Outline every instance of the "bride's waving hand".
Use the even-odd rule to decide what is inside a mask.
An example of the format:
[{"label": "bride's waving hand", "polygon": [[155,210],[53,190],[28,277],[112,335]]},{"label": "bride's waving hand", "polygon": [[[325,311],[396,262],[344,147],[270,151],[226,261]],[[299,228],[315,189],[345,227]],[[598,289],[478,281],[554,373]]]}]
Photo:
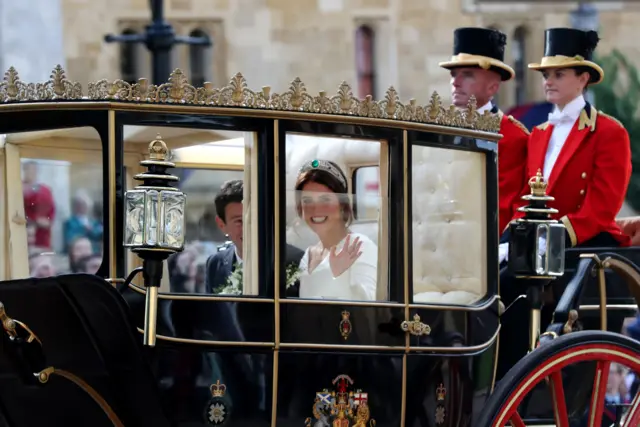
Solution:
[{"label": "bride's waving hand", "polygon": [[362,243],[360,237],[356,237],[350,246],[350,242],[351,234],[348,234],[343,248],[337,254],[337,246],[332,246],[329,257],[329,261],[333,277],[336,278],[340,276],[352,266],[358,257],[359,258],[362,254],[361,250]]}]

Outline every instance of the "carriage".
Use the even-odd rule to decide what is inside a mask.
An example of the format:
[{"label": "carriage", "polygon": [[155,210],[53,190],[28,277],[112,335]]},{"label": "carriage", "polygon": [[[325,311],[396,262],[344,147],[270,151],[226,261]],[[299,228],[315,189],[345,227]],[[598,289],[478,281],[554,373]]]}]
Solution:
[{"label": "carriage", "polygon": [[[235,75],[226,87],[193,87],[179,69],[163,84],[103,80],[90,83],[86,92],[58,66],[45,83],[24,83],[12,67],[0,85],[0,188],[5,208],[0,210],[0,317],[3,327],[0,351],[0,425],[185,426],[425,426],[636,426],[640,424],[640,393],[625,405],[607,405],[604,396],[611,367],[618,364],[640,374],[640,343],[620,334],[623,320],[635,314],[640,303],[640,252],[634,249],[568,249],[551,238],[557,224],[548,219],[543,181],[531,180],[530,221],[520,223],[520,255],[529,260],[538,248],[539,229],[550,233],[543,263],[519,265],[527,296],[506,307],[500,302],[497,207],[497,145],[500,116],[477,112],[473,98],[466,112],[446,107],[436,92],[426,105],[402,101],[392,87],[381,101],[355,98],[348,83],[341,83],[336,94],[311,94],[298,78],[283,92],[250,89],[242,74]],[[303,296],[299,267],[290,261],[290,247],[302,252],[319,240],[300,213],[296,181],[302,165],[331,161],[344,173],[351,215],[350,230],[372,241],[374,292],[365,299]],[[207,287],[209,259],[231,246],[218,224],[214,198],[223,181],[243,181],[239,274],[223,290]],[[533,339],[526,349],[498,339],[510,313],[530,309],[530,325],[516,325]],[[521,357],[497,382],[498,354]]]}]

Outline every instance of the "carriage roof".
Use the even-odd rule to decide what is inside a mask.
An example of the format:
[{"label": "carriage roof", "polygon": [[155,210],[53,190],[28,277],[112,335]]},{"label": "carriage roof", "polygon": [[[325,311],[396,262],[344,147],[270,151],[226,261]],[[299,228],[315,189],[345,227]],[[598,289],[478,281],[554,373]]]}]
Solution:
[{"label": "carriage roof", "polygon": [[339,85],[337,93],[332,95],[322,90],[315,96],[309,93],[304,83],[298,77],[293,80],[286,91],[279,93],[272,92],[268,85],[256,91],[250,89],[247,81],[241,73],[236,73],[226,86],[217,89],[209,82],[205,82],[201,88],[190,84],[185,74],[179,69],[174,70],[165,84],[153,85],[145,77],[132,84],[119,79],[111,81],[105,79],[89,83],[86,93],[80,83],[68,79],[63,68],[59,65],[54,68],[48,81],[41,83],[22,82],[15,67],[8,68],[0,85],[0,111],[10,111],[24,109],[40,111],[52,108],[85,108],[98,109],[103,108],[126,109],[134,105],[143,110],[158,110],[161,105],[163,111],[198,114],[221,114],[236,116],[332,121],[441,132],[481,138],[495,141],[499,138],[500,116],[487,112],[478,115],[475,98],[471,98],[468,110],[463,111],[451,106],[446,108],[439,94],[434,90],[427,105],[419,105],[414,98],[402,103],[397,90],[390,86],[383,99],[376,101],[370,95],[361,100],[354,96],[351,86],[345,80]]}]

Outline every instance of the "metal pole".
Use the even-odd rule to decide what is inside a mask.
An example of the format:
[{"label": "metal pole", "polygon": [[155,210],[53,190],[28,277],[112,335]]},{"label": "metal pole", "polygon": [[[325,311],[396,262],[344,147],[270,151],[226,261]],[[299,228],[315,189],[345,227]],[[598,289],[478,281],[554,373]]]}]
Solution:
[{"label": "metal pole", "polygon": [[145,32],[141,34],[119,35],[107,34],[104,38],[105,42],[110,43],[114,42],[119,43],[143,43],[151,53],[152,61],[152,83],[157,85],[166,82],[171,72],[171,53],[174,46],[180,44],[211,46],[211,40],[207,37],[192,37],[176,36],[174,29],[171,24],[164,20],[164,0],[150,0],[151,18],[150,24],[145,27]]},{"label": "metal pole", "polygon": [[147,33],[146,43],[147,47],[152,54],[152,73],[153,83],[157,85],[167,80],[171,71],[171,53],[175,40],[175,34],[173,28],[168,24],[164,22],[163,0],[150,0],[152,16],[151,24],[146,27],[146,35]]},{"label": "metal pole", "polygon": [[152,21],[160,21],[160,22],[164,21],[164,9],[163,0],[150,0],[150,6],[152,13]]}]

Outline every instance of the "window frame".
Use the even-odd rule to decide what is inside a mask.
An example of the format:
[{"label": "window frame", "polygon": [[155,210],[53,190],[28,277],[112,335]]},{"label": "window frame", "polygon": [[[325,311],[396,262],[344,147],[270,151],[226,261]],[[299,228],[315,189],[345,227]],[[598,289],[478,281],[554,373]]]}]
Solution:
[{"label": "window frame", "polygon": [[[492,304],[495,299],[499,297],[499,287],[498,272],[496,268],[498,264],[498,249],[499,237],[497,217],[498,197],[497,188],[493,188],[490,184],[498,182],[497,171],[497,143],[471,137],[446,135],[420,131],[408,131],[407,138],[407,155],[408,199],[407,208],[409,250],[408,261],[408,275],[409,279],[408,304],[409,308],[433,308],[441,310],[448,306],[471,311],[485,309],[488,304]],[[412,152],[414,146],[428,147],[479,153],[485,156],[484,166],[486,190],[485,194],[486,204],[486,224],[484,225],[486,253],[484,270],[486,274],[482,279],[486,285],[483,295],[471,304],[443,304],[432,302],[418,303],[414,302],[415,293],[413,283],[414,272],[413,263],[413,159]]]}]

